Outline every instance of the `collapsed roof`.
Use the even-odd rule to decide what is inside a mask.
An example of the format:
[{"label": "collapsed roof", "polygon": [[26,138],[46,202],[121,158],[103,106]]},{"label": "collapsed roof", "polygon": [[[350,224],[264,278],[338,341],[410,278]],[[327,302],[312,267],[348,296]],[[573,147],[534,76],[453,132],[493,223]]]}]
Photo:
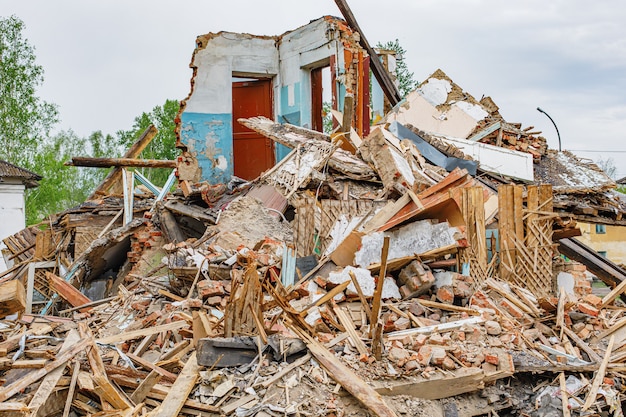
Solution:
[{"label": "collapsed roof", "polygon": [[[206,94],[227,94],[233,87],[229,65],[256,65],[249,56],[211,55],[211,42],[242,46],[245,51],[280,53],[275,41],[297,43],[315,32],[315,52],[327,42],[338,47],[325,17],[278,39],[223,33],[201,38],[194,57],[194,87],[179,120],[181,155],[178,162],[179,187],[169,194],[169,184],[160,189],[136,173],[115,167],[86,203],[50,217],[45,228],[30,227],[4,240],[14,265],[0,275],[2,326],[0,349],[2,407],[20,415],[72,411],[80,415],[320,415],[453,415],[463,408],[469,416],[500,413],[549,415],[569,411],[578,416],[591,409],[618,410],[622,404],[626,311],[620,298],[626,287],[626,272],[602,259],[598,273],[613,289],[602,298],[593,294],[586,265],[567,261],[558,256],[559,239],[575,228],[573,208],[559,206],[559,196],[598,196],[612,187],[601,172],[587,166],[582,176],[574,156],[549,152],[538,132],[502,120],[492,99],[475,100],[438,71],[367,134],[356,131],[347,94],[338,104],[337,127],[331,136],[259,114],[234,121],[210,106],[220,100]],[[227,147],[234,144],[235,122],[263,138],[285,147],[283,158],[249,182],[233,176]],[[280,84],[287,77],[277,68],[278,116],[299,113],[301,123],[307,116],[294,84]],[[125,156],[134,159],[155,133],[150,127]],[[489,166],[484,156],[498,154],[519,163]],[[202,90],[215,80],[228,81],[220,90]],[[571,253],[586,254],[585,249],[560,241]],[[298,67],[296,84],[304,81],[308,72]],[[363,63],[360,50],[351,64]],[[537,171],[547,178],[535,183]],[[203,62],[202,53],[216,59]],[[333,17],[330,26],[343,25]]]}]

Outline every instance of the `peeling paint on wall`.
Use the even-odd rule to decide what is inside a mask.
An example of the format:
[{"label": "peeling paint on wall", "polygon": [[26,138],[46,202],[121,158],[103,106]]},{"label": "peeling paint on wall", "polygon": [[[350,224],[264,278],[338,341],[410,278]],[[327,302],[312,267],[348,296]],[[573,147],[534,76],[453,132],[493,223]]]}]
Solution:
[{"label": "peeling paint on wall", "polygon": [[233,153],[232,142],[232,114],[213,114],[184,112],[181,117],[181,126],[180,130],[181,140],[186,144],[188,152],[198,159],[199,177],[213,183],[227,183],[233,175],[232,168]]}]

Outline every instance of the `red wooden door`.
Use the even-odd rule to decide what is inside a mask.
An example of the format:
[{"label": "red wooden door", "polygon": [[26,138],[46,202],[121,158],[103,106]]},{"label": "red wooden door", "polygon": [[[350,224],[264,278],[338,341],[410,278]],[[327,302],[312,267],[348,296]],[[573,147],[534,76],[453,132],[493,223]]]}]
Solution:
[{"label": "red wooden door", "polygon": [[271,80],[254,80],[233,83],[233,137],[234,175],[247,180],[252,180],[275,164],[274,146],[273,141],[241,125],[236,119],[260,116],[272,118],[272,105]]}]

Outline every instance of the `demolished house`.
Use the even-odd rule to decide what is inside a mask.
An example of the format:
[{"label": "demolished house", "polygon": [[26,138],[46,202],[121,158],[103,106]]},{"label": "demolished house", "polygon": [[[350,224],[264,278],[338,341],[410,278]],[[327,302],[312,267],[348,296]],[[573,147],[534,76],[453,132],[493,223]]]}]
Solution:
[{"label": "demolished house", "polygon": [[[337,416],[622,415],[626,346],[626,308],[620,297],[626,287],[626,272],[575,242],[576,220],[621,225],[624,206],[611,194],[615,184],[600,170],[566,152],[552,151],[534,128],[504,121],[490,97],[477,101],[438,70],[374,126],[369,127],[368,71],[369,54],[355,24],[327,16],[277,38],[228,33],[200,35],[192,62],[192,90],[177,120],[181,155],[176,162],[179,185],[172,193],[117,165],[87,202],[4,239],[13,265],[1,274],[0,411],[6,415],[173,416]],[[334,134],[325,135],[317,121],[315,71],[328,63],[333,70],[333,106],[338,111]],[[151,164],[136,158],[156,132],[151,127],[124,156],[125,165]],[[592,293],[591,272],[613,288],[603,298]],[[252,89],[236,98],[236,89]],[[264,98],[254,107],[259,89]]]}]

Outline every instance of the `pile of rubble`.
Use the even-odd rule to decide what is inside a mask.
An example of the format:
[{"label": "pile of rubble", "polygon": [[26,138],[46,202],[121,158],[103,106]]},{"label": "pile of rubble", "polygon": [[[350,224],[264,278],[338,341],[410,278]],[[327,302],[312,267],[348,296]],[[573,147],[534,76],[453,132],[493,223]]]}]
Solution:
[{"label": "pile of rubble", "polygon": [[0,410],[12,415],[173,416],[380,415],[586,415],[609,412],[621,416],[626,337],[626,310],[618,298],[626,286],[626,280],[602,298],[592,294],[586,266],[562,260],[553,243],[553,227],[560,219],[552,211],[552,187],[504,185],[495,190],[468,174],[472,161],[447,155],[448,169],[431,164],[423,155],[427,142],[399,123],[377,127],[358,143],[342,134],[330,136],[262,118],[240,120],[245,125],[294,150],[253,183],[235,180],[226,186],[184,182],[171,195],[144,186],[115,192],[114,187],[125,173],[117,167],[90,201],[4,240],[14,265],[0,276],[2,301]]}]

